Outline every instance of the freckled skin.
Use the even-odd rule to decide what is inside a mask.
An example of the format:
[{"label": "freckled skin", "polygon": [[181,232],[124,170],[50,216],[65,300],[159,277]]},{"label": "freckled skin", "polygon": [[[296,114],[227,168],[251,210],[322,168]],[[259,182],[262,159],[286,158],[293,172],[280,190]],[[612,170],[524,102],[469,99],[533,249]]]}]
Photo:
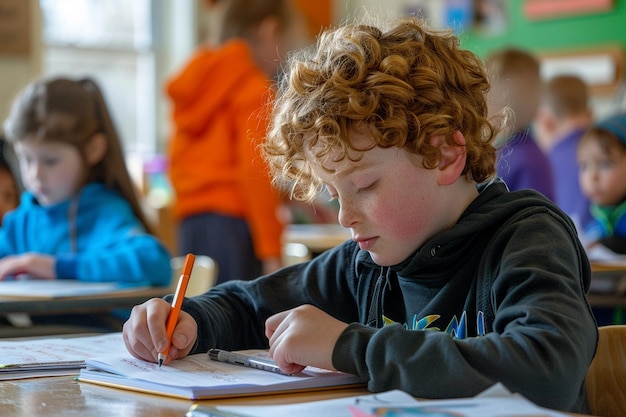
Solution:
[{"label": "freckled skin", "polygon": [[[385,266],[397,264],[405,260],[435,234],[452,226],[466,205],[459,203],[458,198],[467,198],[468,204],[476,195],[475,187],[462,179],[450,186],[442,186],[439,182],[439,169],[424,169],[420,156],[412,155],[397,147],[387,149],[378,147],[366,151],[361,161],[353,162],[347,158],[339,162],[326,163],[324,167],[333,169],[335,173],[330,173],[313,160],[313,169],[327,187],[330,194],[340,200],[339,223],[351,229],[353,237],[363,250],[367,250],[377,264]],[[373,140],[367,136],[356,133],[351,136],[357,147],[363,146]],[[332,155],[328,160],[334,160]]]}]

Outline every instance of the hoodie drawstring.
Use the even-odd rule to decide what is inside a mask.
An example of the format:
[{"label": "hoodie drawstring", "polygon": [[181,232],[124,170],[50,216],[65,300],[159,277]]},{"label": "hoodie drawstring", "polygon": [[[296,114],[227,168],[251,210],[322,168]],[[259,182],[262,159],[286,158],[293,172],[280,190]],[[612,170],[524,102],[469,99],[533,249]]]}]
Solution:
[{"label": "hoodie drawstring", "polygon": [[371,327],[377,328],[382,327],[382,323],[381,325],[383,311],[382,310],[382,299],[384,287],[387,282],[385,273],[385,268],[381,266],[381,270],[376,282],[368,314],[367,325]]}]

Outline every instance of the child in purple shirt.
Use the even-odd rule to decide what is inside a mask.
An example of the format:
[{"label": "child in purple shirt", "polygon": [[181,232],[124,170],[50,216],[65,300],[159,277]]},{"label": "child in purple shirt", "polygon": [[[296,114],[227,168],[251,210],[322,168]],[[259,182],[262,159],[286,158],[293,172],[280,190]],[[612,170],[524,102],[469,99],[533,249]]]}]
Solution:
[{"label": "child in purple shirt", "polygon": [[572,218],[577,226],[581,231],[588,227],[592,217],[589,209],[590,203],[587,197],[582,193],[578,178],[577,153],[577,148],[580,138],[590,126],[592,121],[592,112],[589,106],[589,97],[587,84],[580,77],[573,75],[557,75],[549,80],[544,87],[535,125],[536,139],[546,153],[551,164],[554,182],[555,203]]},{"label": "child in purple shirt", "polygon": [[517,49],[509,48],[492,54],[486,59],[486,64],[492,85],[488,95],[488,101],[490,112],[495,114],[504,108],[509,108],[513,135],[509,136],[504,135],[499,140],[498,162],[496,167],[498,176],[502,177],[511,191],[526,189],[533,189],[540,192],[549,199],[554,201],[554,188],[551,168],[548,160],[537,144],[530,128],[538,108],[541,84],[538,60],[528,52]]}]

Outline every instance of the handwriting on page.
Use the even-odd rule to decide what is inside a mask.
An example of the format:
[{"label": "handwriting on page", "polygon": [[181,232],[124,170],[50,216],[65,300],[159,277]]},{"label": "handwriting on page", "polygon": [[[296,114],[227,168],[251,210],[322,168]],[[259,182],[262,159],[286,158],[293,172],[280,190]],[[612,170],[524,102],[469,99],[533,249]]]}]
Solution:
[{"label": "handwriting on page", "polygon": [[125,349],[121,333],[111,333],[113,334],[76,338],[60,338],[20,341],[0,341],[0,367],[10,365],[49,362],[71,361],[84,360],[90,357],[116,352],[123,353]]},{"label": "handwriting on page", "polygon": [[180,378],[184,380],[195,381],[200,385],[211,385],[238,384],[246,381],[239,376],[226,373],[215,367],[214,367],[203,354],[202,358],[187,357],[174,363],[176,367],[169,366],[164,368],[164,372],[169,372],[168,378]]},{"label": "handwriting on page", "polygon": [[138,360],[134,358],[120,358],[121,362],[125,364],[129,368],[133,369],[138,372],[149,372],[153,371],[158,370],[158,364],[150,362],[142,361]]},{"label": "handwriting on page", "polygon": [[290,380],[292,377],[285,376],[268,372],[260,372],[256,369],[241,367],[208,360],[207,354],[198,354],[179,359],[159,368],[158,364],[141,360],[133,357],[127,354],[114,356],[110,355],[88,359],[88,366],[103,367],[108,370],[115,369],[115,372],[127,378],[138,379],[166,385],[183,387],[202,386],[246,385],[252,381],[258,385],[267,385]]}]

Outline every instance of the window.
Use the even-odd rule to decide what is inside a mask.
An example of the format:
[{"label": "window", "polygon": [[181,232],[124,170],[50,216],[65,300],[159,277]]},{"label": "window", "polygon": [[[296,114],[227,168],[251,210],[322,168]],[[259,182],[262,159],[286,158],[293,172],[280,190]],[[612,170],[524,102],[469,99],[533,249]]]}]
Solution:
[{"label": "window", "polygon": [[156,127],[156,95],[159,87],[156,81],[155,51],[153,39],[153,8],[151,0],[40,0],[43,19],[43,76],[67,76],[72,78],[91,77],[100,85],[127,153],[150,154],[158,150]]}]

